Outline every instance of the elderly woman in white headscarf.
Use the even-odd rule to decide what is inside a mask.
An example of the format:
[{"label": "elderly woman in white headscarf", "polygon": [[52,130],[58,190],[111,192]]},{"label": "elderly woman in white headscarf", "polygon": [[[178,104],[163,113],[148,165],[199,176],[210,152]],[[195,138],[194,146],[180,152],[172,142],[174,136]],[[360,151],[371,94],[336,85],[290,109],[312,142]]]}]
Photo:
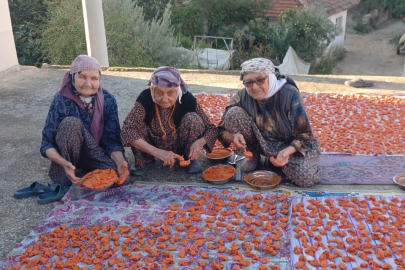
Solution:
[{"label": "elderly woman in white headscarf", "polygon": [[135,164],[130,167],[130,174],[137,176],[144,174],[155,162],[155,158],[163,161],[163,165],[172,167],[180,155],[191,163],[187,166],[187,173],[199,173],[202,169],[198,160],[202,155],[203,148],[210,152],[215,144],[217,133],[216,127],[209,119],[193,95],[188,91],[187,86],[181,78],[180,73],[176,68],[163,66],[154,71],[149,82],[150,88],[143,90],[136,100],[135,105],[124,121],[121,136],[124,146],[131,146],[135,159]]},{"label": "elderly woman in white headscarf", "polygon": [[260,155],[264,155],[272,165],[280,168],[290,182],[303,187],[310,187],[321,179],[321,172],[318,166],[319,161],[320,149],[318,141],[313,134],[300,92],[295,86],[287,81],[285,77],[276,72],[273,64],[269,59],[256,58],[244,62],[241,66],[241,78],[245,87],[236,94],[227,107],[218,127],[220,142],[227,148],[232,142],[237,149],[249,149],[253,154],[253,158],[243,160],[241,167],[245,173],[256,169],[260,159]]}]

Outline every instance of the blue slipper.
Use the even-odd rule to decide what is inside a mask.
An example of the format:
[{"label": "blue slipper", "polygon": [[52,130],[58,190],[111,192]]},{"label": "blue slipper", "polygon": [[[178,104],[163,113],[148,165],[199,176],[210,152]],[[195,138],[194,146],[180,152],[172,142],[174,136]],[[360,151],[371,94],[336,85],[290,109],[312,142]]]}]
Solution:
[{"label": "blue slipper", "polygon": [[187,167],[187,173],[189,174],[193,174],[198,173],[202,171],[202,169],[201,165],[198,160],[191,160],[189,165]]},{"label": "blue slipper", "polygon": [[136,169],[134,163],[130,168],[130,174],[133,176],[140,176],[144,174],[150,167],[156,163],[156,162],[154,159],[153,161],[146,163],[142,168]]},{"label": "blue slipper", "polygon": [[26,188],[20,189],[14,192],[14,197],[18,199],[25,198],[32,196],[36,196],[39,195],[53,191],[56,187],[56,185],[44,184],[42,184],[38,182],[33,182],[30,186]]},{"label": "blue slipper", "polygon": [[37,202],[40,204],[48,204],[57,201],[61,200],[63,197],[68,191],[70,187],[71,186],[66,186],[58,184],[54,190],[47,193],[41,195],[37,198]]}]

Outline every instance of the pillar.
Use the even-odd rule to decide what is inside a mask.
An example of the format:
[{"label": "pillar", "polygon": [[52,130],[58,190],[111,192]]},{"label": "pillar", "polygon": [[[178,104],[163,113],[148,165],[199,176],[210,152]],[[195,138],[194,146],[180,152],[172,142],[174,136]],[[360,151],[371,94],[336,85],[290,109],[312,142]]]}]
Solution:
[{"label": "pillar", "polygon": [[106,38],[105,31],[103,11],[102,4],[102,0],[82,0],[85,30],[87,47],[87,52],[89,56],[96,58],[102,67],[109,67],[108,55]]},{"label": "pillar", "polygon": [[18,61],[13,33],[9,9],[8,0],[0,0],[0,72],[19,64]]}]

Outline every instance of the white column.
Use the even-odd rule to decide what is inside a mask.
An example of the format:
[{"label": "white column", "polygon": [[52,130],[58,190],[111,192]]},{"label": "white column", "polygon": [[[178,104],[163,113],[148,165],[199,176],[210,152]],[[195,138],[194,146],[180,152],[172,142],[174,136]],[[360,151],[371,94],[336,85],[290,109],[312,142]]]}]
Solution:
[{"label": "white column", "polygon": [[13,33],[8,3],[8,0],[0,0],[0,72],[19,64],[18,61],[16,50]]},{"label": "white column", "polygon": [[403,75],[405,78],[405,61],[404,59],[404,64]]},{"label": "white column", "polygon": [[102,4],[102,0],[82,0],[86,38],[87,48],[88,55],[89,55],[97,59],[101,66],[105,67],[109,67],[108,55],[106,39],[104,21]]}]

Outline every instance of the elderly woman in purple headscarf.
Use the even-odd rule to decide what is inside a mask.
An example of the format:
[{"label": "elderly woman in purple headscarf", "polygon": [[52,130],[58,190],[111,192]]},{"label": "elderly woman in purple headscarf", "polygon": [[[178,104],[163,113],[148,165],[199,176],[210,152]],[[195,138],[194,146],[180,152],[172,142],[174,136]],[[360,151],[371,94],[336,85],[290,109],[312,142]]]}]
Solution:
[{"label": "elderly woman in purple headscarf", "polygon": [[226,148],[232,142],[236,148],[249,150],[253,153],[253,157],[242,161],[241,168],[245,173],[256,169],[262,154],[273,166],[280,167],[287,180],[300,186],[305,187],[311,186],[319,181],[321,177],[321,172],[318,166],[320,153],[320,146],[312,131],[302,98],[294,83],[278,73],[270,60],[256,57],[241,64],[241,78],[245,87],[236,94],[227,107],[218,127],[220,141]]},{"label": "elderly woman in purple headscarf", "polygon": [[95,58],[84,55],[80,55],[72,62],[70,70],[64,76],[60,90],[54,95],[42,133],[42,141],[40,151],[43,156],[48,158],[52,161],[50,166],[49,177],[55,182],[61,185],[61,192],[66,191],[71,184],[80,184],[80,180],[75,175],[75,168],[78,167],[90,171],[97,169],[115,169],[119,175],[123,175],[127,167],[127,163],[124,157],[124,150],[120,137],[120,126],[116,100],[112,95],[100,86],[101,67]]},{"label": "elderly woman in purple headscarf", "polygon": [[183,156],[186,160],[190,159],[190,163],[187,167],[187,172],[191,174],[201,172],[201,166],[198,160],[202,155],[203,148],[210,152],[213,147],[217,136],[217,128],[209,119],[193,95],[188,91],[187,86],[181,78],[180,73],[176,68],[163,66],[154,71],[149,82],[150,87],[142,91],[138,97],[133,108],[124,121],[121,134],[123,145],[131,147],[135,158],[135,164],[130,168],[131,175],[143,175],[155,162],[155,158],[163,161],[163,165],[173,167],[178,156]]}]

